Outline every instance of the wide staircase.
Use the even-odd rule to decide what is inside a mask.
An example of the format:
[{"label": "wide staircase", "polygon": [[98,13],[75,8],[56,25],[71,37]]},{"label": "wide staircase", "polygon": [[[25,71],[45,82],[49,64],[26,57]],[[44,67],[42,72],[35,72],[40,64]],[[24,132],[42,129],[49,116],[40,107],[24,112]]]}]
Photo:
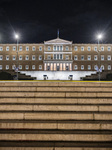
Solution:
[{"label": "wide staircase", "polygon": [[7,82],[3,81],[5,82],[0,82],[0,150],[112,150],[112,83],[88,82],[24,82]]}]

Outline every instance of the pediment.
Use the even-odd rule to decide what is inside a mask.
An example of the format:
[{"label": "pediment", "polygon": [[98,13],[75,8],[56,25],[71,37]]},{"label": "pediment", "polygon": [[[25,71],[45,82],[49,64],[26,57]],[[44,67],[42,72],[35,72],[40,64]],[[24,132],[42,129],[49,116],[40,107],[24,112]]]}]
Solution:
[{"label": "pediment", "polygon": [[72,42],[70,41],[58,38],[55,39],[43,42],[45,43],[43,44],[72,44]]}]

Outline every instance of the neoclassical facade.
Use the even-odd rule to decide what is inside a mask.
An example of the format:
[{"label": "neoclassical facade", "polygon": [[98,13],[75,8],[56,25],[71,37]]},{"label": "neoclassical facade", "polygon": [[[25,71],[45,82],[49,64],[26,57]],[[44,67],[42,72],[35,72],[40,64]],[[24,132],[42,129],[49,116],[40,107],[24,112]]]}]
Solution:
[{"label": "neoclassical facade", "polygon": [[[17,45],[15,44],[0,44],[0,70],[9,70],[14,69],[14,68],[18,63],[19,69],[19,71],[70,71],[96,71],[98,66],[102,67],[102,69],[107,70],[111,70],[112,64],[112,60],[111,62],[112,56],[112,44],[101,44],[98,49],[98,44],[80,44],[74,43],[71,41],[69,41],[58,38],[52,40],[46,41],[43,43],[36,44],[38,43],[31,44],[29,43],[23,44],[19,43],[18,48],[18,59],[17,56]],[[100,52],[97,51],[101,50],[100,51]]]}]

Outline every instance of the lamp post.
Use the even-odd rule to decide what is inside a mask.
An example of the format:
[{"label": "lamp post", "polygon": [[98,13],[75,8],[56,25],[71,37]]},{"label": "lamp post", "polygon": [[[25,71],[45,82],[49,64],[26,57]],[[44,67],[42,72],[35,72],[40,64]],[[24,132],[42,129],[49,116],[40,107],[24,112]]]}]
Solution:
[{"label": "lamp post", "polygon": [[15,38],[17,41],[17,52],[16,50],[17,56],[17,67],[16,65],[17,71],[17,81],[18,79],[18,45],[19,35],[17,34],[15,34]]},{"label": "lamp post", "polygon": [[102,34],[100,34],[97,36],[98,42],[98,51],[97,49],[99,62],[98,68],[99,70],[99,82],[100,80],[100,51],[101,53],[100,46],[100,41],[102,38]]}]

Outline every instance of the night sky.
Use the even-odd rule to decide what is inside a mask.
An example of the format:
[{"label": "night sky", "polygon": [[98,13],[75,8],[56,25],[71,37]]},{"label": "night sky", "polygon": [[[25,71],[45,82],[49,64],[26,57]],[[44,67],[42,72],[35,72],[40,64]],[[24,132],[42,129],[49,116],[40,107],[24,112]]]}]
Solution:
[{"label": "night sky", "polygon": [[20,42],[23,43],[41,43],[45,41],[53,39],[57,37],[57,29],[61,30],[60,31],[60,38],[61,38],[72,41],[75,43],[95,43],[97,42],[96,35],[97,33],[101,33],[103,34],[103,38],[102,43],[112,43],[112,0],[0,0],[0,43],[14,43],[15,41],[14,36],[14,32],[18,32],[20,35]]}]

